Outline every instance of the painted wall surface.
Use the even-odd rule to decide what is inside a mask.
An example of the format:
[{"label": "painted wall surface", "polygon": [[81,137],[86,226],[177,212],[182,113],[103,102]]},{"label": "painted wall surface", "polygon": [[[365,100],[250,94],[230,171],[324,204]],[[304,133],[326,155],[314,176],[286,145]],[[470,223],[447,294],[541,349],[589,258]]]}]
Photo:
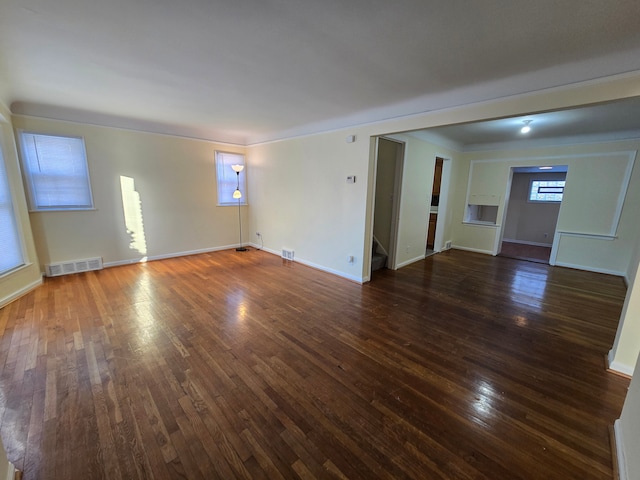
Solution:
[{"label": "painted wall surface", "polygon": [[[568,165],[567,184],[557,226],[559,231],[591,235],[609,235],[615,238],[606,238],[565,235],[560,236],[555,264],[621,275],[626,273],[638,235],[637,225],[640,220],[640,168],[633,169],[619,223],[616,229],[614,215],[630,158],[640,146],[640,140],[629,141],[589,144],[561,147],[551,147],[521,151],[508,150],[464,154],[471,162],[471,180],[469,184],[469,194],[484,198],[499,198],[498,221],[499,225],[504,215],[504,206],[509,170],[513,166],[527,166],[541,162],[550,165]],[[459,222],[454,229],[454,242],[465,248],[488,252],[495,251],[497,238],[489,236],[477,226],[463,225],[465,204],[457,212]],[[478,231],[477,236],[469,231],[469,227]]]},{"label": "painted wall surface", "polygon": [[566,177],[564,173],[513,173],[511,189],[504,228],[503,239],[538,244],[552,244],[553,237],[560,208],[560,203],[538,203],[529,201],[530,185],[533,180],[562,180]]},{"label": "painted wall surface", "polygon": [[0,145],[8,176],[18,223],[22,238],[26,265],[15,271],[0,277],[0,307],[41,283],[41,275],[35,245],[29,220],[29,216],[23,186],[10,117],[10,112],[0,103],[0,117],[7,121],[0,120]]},{"label": "painted wall surface", "polygon": [[[637,376],[632,379],[619,421],[616,426],[617,441],[623,449],[624,465],[626,476],[626,480],[640,480],[640,378]],[[636,370],[640,369],[640,356],[636,364]]]},{"label": "painted wall surface", "polygon": [[640,351],[640,240],[639,240],[634,251],[634,255],[631,263],[635,268],[631,269],[634,273],[633,277],[628,278],[628,288],[613,346],[608,356],[610,368],[633,376],[635,363]]},{"label": "painted wall surface", "polygon": [[[38,253],[42,264],[101,256],[106,264],[117,264],[236,245],[239,241],[238,207],[218,207],[214,153],[216,149],[243,153],[244,149],[189,139],[45,119],[13,116],[14,128],[48,134],[84,136],[95,207],[92,211],[35,212],[30,215]],[[246,207],[242,207],[246,222]],[[252,175],[249,168],[246,176]],[[247,200],[252,201],[250,192]]]},{"label": "painted wall surface", "polygon": [[[365,227],[367,207],[367,180],[369,173],[369,161],[370,143],[367,136],[358,135],[355,143],[346,143],[344,133],[331,133],[260,145],[248,148],[248,159],[252,174],[248,177],[248,188],[251,196],[250,219],[250,235],[255,236],[255,232],[261,232],[265,249],[277,253],[283,248],[294,249],[296,260],[357,281],[361,281],[365,263]],[[356,175],[356,183],[347,183],[347,176]],[[356,257],[353,263],[348,263],[348,256]]]}]

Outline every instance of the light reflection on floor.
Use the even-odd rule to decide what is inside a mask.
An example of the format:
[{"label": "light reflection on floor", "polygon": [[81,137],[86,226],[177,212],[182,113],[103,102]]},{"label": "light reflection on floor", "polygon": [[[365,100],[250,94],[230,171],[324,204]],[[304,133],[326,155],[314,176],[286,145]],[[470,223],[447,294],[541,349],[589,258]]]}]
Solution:
[{"label": "light reflection on floor", "polygon": [[548,272],[544,271],[530,271],[517,271],[514,276],[511,285],[510,297],[512,301],[532,307],[538,310],[542,309],[547,283]]}]

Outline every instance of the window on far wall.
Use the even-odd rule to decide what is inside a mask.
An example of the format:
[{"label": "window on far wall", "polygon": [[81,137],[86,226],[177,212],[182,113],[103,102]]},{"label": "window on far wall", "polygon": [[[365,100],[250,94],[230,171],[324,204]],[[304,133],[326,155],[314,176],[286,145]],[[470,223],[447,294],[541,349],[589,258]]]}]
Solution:
[{"label": "window on far wall", "polygon": [[529,201],[534,202],[560,202],[562,201],[565,185],[565,180],[532,180],[529,195]]},{"label": "window on far wall", "polygon": [[24,265],[24,260],[21,240],[19,232],[6,169],[1,149],[0,150],[0,276],[18,267]]},{"label": "window on far wall", "polygon": [[48,135],[25,132],[20,132],[23,169],[29,195],[30,207],[32,211],[65,210],[84,210],[93,208],[93,203],[84,142],[83,138]]},{"label": "window on far wall", "polygon": [[245,156],[242,154],[216,151],[215,156],[217,180],[218,206],[238,206],[239,200],[232,197],[234,192],[238,187],[242,195],[240,201],[240,205],[247,205],[246,174],[244,169],[240,172],[239,177],[232,168],[233,165],[245,165]]}]

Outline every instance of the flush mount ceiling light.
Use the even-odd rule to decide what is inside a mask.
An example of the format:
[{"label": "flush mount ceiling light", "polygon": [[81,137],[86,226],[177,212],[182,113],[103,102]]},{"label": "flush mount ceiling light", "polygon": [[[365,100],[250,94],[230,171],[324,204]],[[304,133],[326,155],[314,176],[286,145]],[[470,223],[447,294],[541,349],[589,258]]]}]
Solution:
[{"label": "flush mount ceiling light", "polygon": [[520,131],[523,134],[525,134],[531,131],[530,123],[533,121],[529,120],[525,120],[523,121],[524,125]]}]

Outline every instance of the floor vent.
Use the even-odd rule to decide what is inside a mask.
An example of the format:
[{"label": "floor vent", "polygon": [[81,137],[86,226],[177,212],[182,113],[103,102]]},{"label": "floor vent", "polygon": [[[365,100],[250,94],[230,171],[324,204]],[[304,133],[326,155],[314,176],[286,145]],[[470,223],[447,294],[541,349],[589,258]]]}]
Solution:
[{"label": "floor vent", "polygon": [[284,249],[283,247],[282,251],[282,255],[281,255],[283,259],[293,261],[294,259],[294,251],[289,249]]},{"label": "floor vent", "polygon": [[46,265],[46,276],[50,277],[95,270],[101,270],[103,266],[101,257],[87,259],[56,263]]},{"label": "floor vent", "polygon": [[452,243],[451,241],[446,241],[445,244],[445,248],[446,250],[451,249]]}]

